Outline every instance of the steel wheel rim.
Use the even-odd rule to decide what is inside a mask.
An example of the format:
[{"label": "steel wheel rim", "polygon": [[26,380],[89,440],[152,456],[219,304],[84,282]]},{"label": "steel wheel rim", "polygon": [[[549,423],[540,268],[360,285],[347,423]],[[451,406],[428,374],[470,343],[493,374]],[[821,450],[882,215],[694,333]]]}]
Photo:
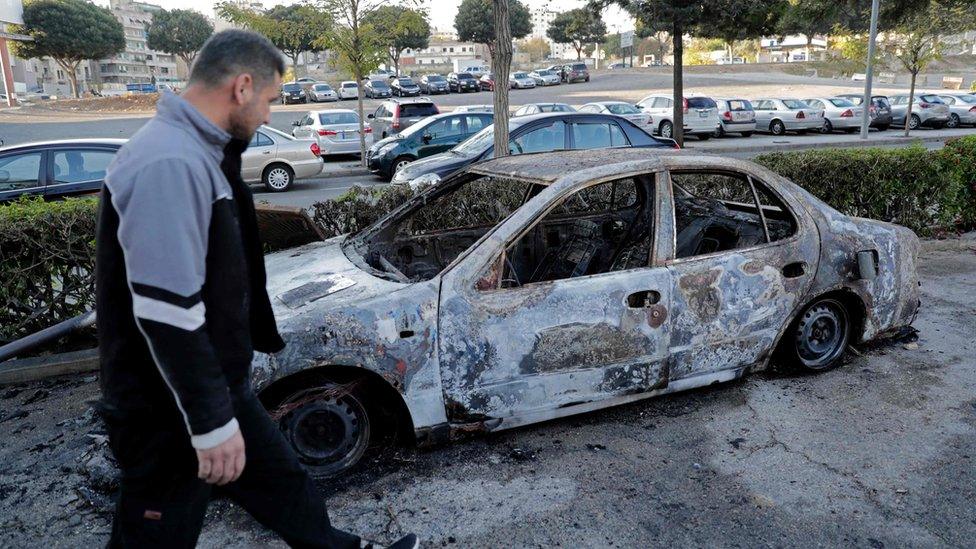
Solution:
[{"label": "steel wheel rim", "polygon": [[268,172],[268,185],[274,189],[279,190],[286,189],[290,182],[290,174],[283,168],[274,168]]},{"label": "steel wheel rim", "polygon": [[340,463],[364,451],[368,440],[369,428],[365,410],[357,399],[347,395],[337,398],[332,397],[324,398],[305,404],[284,418],[286,424],[289,441],[301,461],[321,466],[327,466]]},{"label": "steel wheel rim", "polygon": [[795,335],[795,343],[798,356],[805,366],[812,369],[817,369],[825,367],[831,363],[843,353],[846,347],[848,338],[848,320],[846,311],[840,303],[832,300],[827,300],[819,303],[807,310],[798,325]]}]

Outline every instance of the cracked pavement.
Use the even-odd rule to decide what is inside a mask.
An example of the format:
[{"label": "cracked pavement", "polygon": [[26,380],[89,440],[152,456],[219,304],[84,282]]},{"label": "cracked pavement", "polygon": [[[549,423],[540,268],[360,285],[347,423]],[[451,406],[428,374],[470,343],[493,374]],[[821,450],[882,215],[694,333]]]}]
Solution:
[{"label": "cracked pavement", "polygon": [[[952,547],[969,545],[976,534],[976,287],[976,240],[927,243],[921,261],[923,308],[915,325],[920,331],[917,349],[895,342],[859,347],[840,369],[818,375],[756,374],[738,382],[673,395],[423,451],[407,450],[368,459],[346,477],[322,483],[336,525],[380,541],[390,541],[403,531],[417,531],[426,546],[586,547],[667,545],[729,547]],[[0,388],[0,547],[48,547],[104,545],[109,531],[114,472],[99,450],[99,425],[84,402],[99,397],[94,375]],[[230,502],[218,501],[211,505],[200,547],[285,547]]]}]

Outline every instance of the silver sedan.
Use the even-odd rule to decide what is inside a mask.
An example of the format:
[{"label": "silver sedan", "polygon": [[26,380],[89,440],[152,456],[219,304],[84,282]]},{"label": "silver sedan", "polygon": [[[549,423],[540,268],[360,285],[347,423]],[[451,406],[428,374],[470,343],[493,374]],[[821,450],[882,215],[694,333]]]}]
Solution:
[{"label": "silver sedan", "polygon": [[539,69],[529,73],[529,75],[535,82],[537,86],[544,86],[559,85],[561,81],[559,74],[545,69]]},{"label": "silver sedan", "polygon": [[[948,124],[950,117],[950,112],[949,108],[938,95],[921,93],[914,96],[912,103],[912,112],[907,124],[910,129],[915,129],[921,126],[929,126],[935,128],[941,128]],[[891,96],[893,125],[905,127],[908,109],[909,98],[907,94]]]},{"label": "silver sedan", "polygon": [[958,92],[950,93],[940,94],[940,98],[949,106],[950,114],[950,118],[946,125],[950,128],[954,128],[964,125],[976,125],[976,94]]},{"label": "silver sedan", "polygon": [[[359,118],[357,113],[350,109],[324,109],[326,110],[308,111],[304,117],[294,123],[293,135],[298,138],[316,140],[320,147],[322,155],[355,154],[360,154],[359,131]],[[368,126],[364,129],[366,133],[366,147],[372,146],[373,140],[371,130]]]},{"label": "silver sedan", "polygon": [[635,106],[629,103],[618,101],[604,101],[588,103],[579,108],[577,112],[585,112],[617,115],[627,119],[636,124],[650,134],[654,129],[652,117]]},{"label": "silver sedan", "polygon": [[262,182],[269,192],[280,192],[288,190],[297,179],[308,178],[318,175],[323,170],[323,161],[318,143],[312,140],[300,140],[267,126],[261,126],[255,133],[247,149],[242,156],[242,177],[247,182]]},{"label": "silver sedan", "polygon": [[856,132],[860,126],[863,113],[863,108],[846,99],[834,97],[835,98],[812,98],[804,99],[805,103],[824,112],[824,119],[821,129],[822,133],[830,133],[835,130],[841,130],[850,133]]},{"label": "silver sedan", "polygon": [[751,101],[755,111],[756,130],[771,133],[775,135],[783,135],[787,131],[795,131],[799,133],[804,133],[810,130],[820,130],[823,124],[823,111],[819,109],[814,109],[801,100],[795,99],[765,98]]}]

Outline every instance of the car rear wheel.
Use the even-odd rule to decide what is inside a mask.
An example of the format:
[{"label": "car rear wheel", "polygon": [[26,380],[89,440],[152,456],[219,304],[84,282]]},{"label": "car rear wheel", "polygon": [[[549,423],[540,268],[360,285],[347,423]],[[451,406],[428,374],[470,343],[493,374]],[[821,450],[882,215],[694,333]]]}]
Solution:
[{"label": "car rear wheel", "polygon": [[272,164],[266,168],[263,174],[262,181],[266,188],[270,192],[283,192],[288,190],[292,185],[294,178],[294,172],[289,166],[282,164]]},{"label": "car rear wheel", "polygon": [[295,452],[299,460],[313,476],[330,476],[350,468],[362,458],[368,447],[371,431],[370,419],[359,393],[355,390],[350,390],[344,385],[330,383],[324,386],[299,391],[280,404],[273,414],[284,436]]},{"label": "car rear wheel", "polygon": [[717,130],[713,131],[712,136],[717,138],[722,137],[726,134],[726,133],[723,126],[719,125],[716,129]]},{"label": "car rear wheel", "polygon": [[673,138],[673,124],[669,121],[665,120],[660,124],[659,129],[659,133],[661,137],[668,138]]},{"label": "car rear wheel", "polygon": [[957,114],[954,113],[950,115],[950,119],[946,125],[949,128],[955,128],[959,127],[960,123],[960,119]]},{"label": "car rear wheel", "polygon": [[778,136],[785,134],[785,126],[780,120],[775,120],[770,123],[769,129],[772,134]]},{"label": "car rear wheel", "polygon": [[825,119],[822,128],[821,127],[821,132],[827,134],[827,133],[831,133],[833,131],[833,127],[831,122],[827,119]]},{"label": "car rear wheel", "polygon": [[701,141],[707,141],[711,136],[711,134],[705,133],[699,133],[701,134],[696,134],[696,137]]},{"label": "car rear wheel", "polygon": [[823,298],[807,306],[794,322],[786,336],[793,364],[795,368],[801,371],[812,372],[828,370],[839,365],[844,352],[849,342],[851,333],[851,323],[847,310],[841,302],[831,298]]}]

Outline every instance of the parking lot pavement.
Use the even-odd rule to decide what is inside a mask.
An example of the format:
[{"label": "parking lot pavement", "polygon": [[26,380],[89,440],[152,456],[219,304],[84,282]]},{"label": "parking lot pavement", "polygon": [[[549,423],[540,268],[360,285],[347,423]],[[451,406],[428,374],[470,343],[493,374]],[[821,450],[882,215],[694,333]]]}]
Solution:
[{"label": "parking lot pavement", "polygon": [[[322,483],[336,525],[387,542],[406,530],[418,532],[426,546],[585,547],[668,545],[722,547],[970,547],[976,530],[976,312],[972,282],[976,277],[976,234],[964,239],[925,243],[920,262],[923,306],[915,325],[920,331],[918,345],[896,342],[859,347],[839,369],[818,375],[757,374],[740,381],[465,441],[426,451],[405,450],[368,460],[344,478]],[[99,426],[85,401],[99,397],[95,375],[0,388],[0,525],[4,545],[31,547],[104,545],[108,535],[114,472],[99,450]],[[285,547],[238,508],[222,500],[211,506],[200,547]]]}]

